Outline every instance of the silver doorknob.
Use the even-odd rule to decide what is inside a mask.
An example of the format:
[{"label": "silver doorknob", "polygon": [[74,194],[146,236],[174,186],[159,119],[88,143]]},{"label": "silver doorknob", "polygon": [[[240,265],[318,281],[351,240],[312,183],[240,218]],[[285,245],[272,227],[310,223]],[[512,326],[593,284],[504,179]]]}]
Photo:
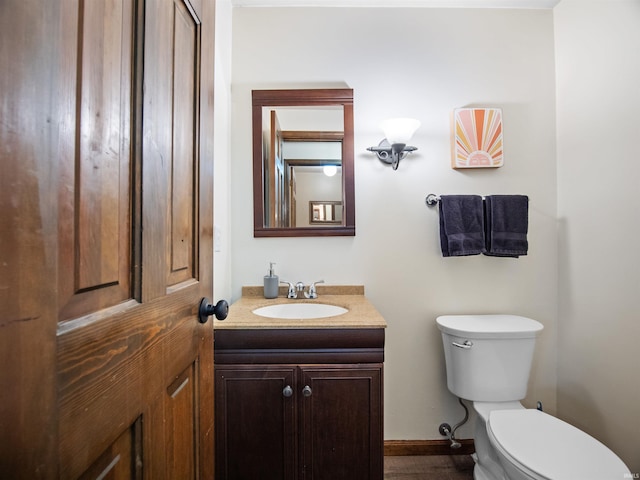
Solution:
[{"label": "silver doorknob", "polygon": [[306,385],[303,389],[302,392],[304,397],[310,397],[312,394],[312,390],[310,386]]},{"label": "silver doorknob", "polygon": [[293,394],[293,390],[291,386],[289,385],[287,385],[283,390],[283,396],[287,398],[291,397]]}]

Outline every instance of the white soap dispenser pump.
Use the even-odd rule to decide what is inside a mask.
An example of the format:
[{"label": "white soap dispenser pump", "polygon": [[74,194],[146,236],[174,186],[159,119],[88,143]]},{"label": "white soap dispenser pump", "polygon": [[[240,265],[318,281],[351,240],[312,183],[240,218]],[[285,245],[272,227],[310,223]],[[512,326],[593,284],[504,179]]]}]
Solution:
[{"label": "white soap dispenser pump", "polygon": [[278,294],[279,284],[279,277],[274,274],[274,268],[272,267],[276,264],[274,262],[270,262],[269,270],[269,274],[264,277],[264,297],[268,299],[277,298]]}]

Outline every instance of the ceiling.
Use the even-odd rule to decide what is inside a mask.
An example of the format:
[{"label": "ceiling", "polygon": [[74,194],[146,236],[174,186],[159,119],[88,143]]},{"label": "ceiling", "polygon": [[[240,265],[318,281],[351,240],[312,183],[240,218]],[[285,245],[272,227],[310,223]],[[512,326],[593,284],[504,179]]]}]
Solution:
[{"label": "ceiling", "polygon": [[556,6],[561,0],[231,0],[231,4],[236,7],[308,7],[312,6],[337,7],[419,7],[444,8],[513,8],[536,9],[550,9]]}]

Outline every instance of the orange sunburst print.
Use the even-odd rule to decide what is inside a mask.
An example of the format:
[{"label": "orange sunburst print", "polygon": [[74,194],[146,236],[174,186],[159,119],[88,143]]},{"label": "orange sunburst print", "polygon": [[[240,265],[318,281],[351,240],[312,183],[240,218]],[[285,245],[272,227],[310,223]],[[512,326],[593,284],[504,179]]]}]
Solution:
[{"label": "orange sunburst print", "polygon": [[453,140],[452,157],[452,168],[456,169],[469,168],[490,168],[501,167],[504,161],[503,152],[503,129],[501,108],[460,108],[454,110],[452,136]]}]

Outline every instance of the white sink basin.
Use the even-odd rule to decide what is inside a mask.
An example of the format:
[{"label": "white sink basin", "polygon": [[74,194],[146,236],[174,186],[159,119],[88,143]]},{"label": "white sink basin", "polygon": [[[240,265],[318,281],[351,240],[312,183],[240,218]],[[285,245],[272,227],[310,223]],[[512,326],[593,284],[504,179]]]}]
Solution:
[{"label": "white sink basin", "polygon": [[345,308],[333,305],[317,303],[287,303],[283,304],[279,304],[258,308],[252,311],[255,314],[264,317],[282,319],[313,319],[331,317],[341,315],[349,311]]}]

